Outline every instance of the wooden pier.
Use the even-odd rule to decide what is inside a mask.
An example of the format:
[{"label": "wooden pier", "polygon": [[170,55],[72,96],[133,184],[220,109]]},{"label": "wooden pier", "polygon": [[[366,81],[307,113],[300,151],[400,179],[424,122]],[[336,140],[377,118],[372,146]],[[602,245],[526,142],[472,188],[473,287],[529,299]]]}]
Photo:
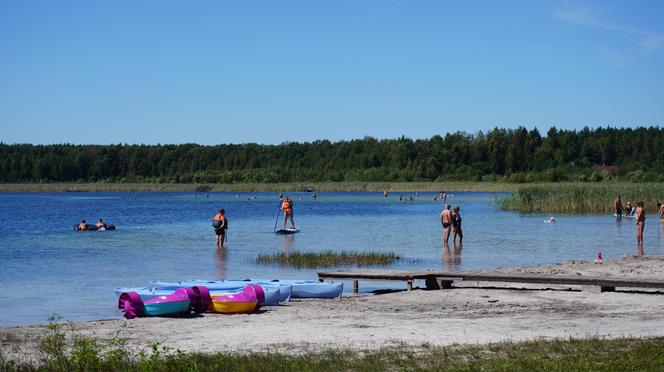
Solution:
[{"label": "wooden pier", "polygon": [[615,291],[615,287],[632,288],[664,289],[664,281],[660,280],[600,277],[536,275],[534,274],[508,274],[497,272],[438,272],[431,270],[412,271],[396,270],[360,269],[327,272],[318,272],[319,281],[330,279],[353,280],[353,293],[359,292],[359,280],[406,281],[408,290],[412,290],[415,279],[425,280],[426,289],[448,289],[453,288],[453,283],[464,281],[485,282],[566,285],[581,286],[583,291],[596,292],[604,292]]}]

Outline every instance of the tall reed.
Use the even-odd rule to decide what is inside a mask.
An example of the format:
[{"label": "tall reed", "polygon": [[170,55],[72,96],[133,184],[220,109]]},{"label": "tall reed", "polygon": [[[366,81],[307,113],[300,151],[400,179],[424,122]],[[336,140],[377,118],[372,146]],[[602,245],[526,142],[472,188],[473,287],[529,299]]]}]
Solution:
[{"label": "tall reed", "polygon": [[273,263],[290,266],[311,268],[350,265],[364,266],[373,265],[388,265],[402,258],[393,252],[388,253],[376,252],[347,252],[343,251],[339,253],[330,251],[318,252],[296,252],[291,253],[261,254],[257,257],[256,262],[262,264],[269,264]]},{"label": "tall reed", "polygon": [[520,187],[514,194],[501,200],[498,204],[502,210],[510,210],[526,212],[590,213],[615,213],[614,202],[617,195],[621,195],[624,206],[630,200],[635,207],[637,201],[644,201],[646,213],[655,213],[656,202],[664,202],[664,184],[660,183],[600,183],[596,184],[582,183],[530,185]]}]

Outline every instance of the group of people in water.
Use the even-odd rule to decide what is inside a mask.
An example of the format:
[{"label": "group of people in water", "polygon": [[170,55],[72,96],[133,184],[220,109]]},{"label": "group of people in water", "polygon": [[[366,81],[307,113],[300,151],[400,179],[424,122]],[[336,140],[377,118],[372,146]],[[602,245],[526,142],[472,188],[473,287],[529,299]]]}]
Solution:
[{"label": "group of people in water", "polygon": [[449,242],[450,232],[453,236],[453,242],[456,243],[457,235],[459,238],[459,243],[462,244],[463,242],[462,219],[460,213],[460,207],[456,205],[452,211],[450,204],[446,204],[440,215],[440,220],[442,224],[444,236],[443,238],[446,246]]},{"label": "group of people in water", "polygon": [[[637,230],[637,243],[641,245],[643,244],[643,234],[646,218],[645,206],[643,201],[638,201],[634,207],[631,202],[627,202],[626,206],[623,205],[621,195],[617,195],[615,202],[614,200],[615,216],[618,218],[626,217],[635,219]],[[661,203],[657,203],[657,213],[659,214],[659,218],[664,222],[664,205]]]}]

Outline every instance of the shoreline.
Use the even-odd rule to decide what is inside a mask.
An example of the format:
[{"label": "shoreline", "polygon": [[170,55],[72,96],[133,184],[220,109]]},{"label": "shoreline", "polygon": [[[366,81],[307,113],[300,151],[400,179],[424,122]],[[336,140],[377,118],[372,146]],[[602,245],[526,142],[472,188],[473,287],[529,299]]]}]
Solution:
[{"label": "shoreline", "polygon": [[[353,349],[374,350],[393,345],[415,347],[424,343],[434,346],[465,344],[478,345],[497,342],[579,338],[654,337],[664,336],[664,318],[660,316],[664,295],[656,291],[630,290],[602,293],[587,293],[574,286],[510,284],[467,282],[448,290],[432,290],[396,291],[384,294],[348,296],[332,300],[296,300],[278,307],[265,307],[259,313],[234,315],[205,314],[201,316],[180,318],[141,318],[129,321],[114,319],[71,323],[71,332],[109,342],[121,332],[133,348],[147,348],[152,341],[185,352],[251,352],[270,350],[280,353],[297,353],[330,349]],[[604,275],[623,278],[664,279],[664,256],[627,256],[599,265],[586,261],[572,261],[562,264],[498,269],[506,273],[526,273],[591,276]],[[37,356],[39,339],[46,335],[46,325],[0,327],[0,338],[3,348],[20,350],[21,355]]]},{"label": "shoreline", "polygon": [[498,182],[359,182],[308,182],[268,183],[237,183],[233,184],[189,183],[184,184],[174,183],[73,183],[0,183],[0,192],[193,192],[282,192],[303,192],[308,189],[318,192],[382,192],[386,190],[390,192],[438,192],[442,191],[473,192],[509,192],[516,191],[521,185]]}]

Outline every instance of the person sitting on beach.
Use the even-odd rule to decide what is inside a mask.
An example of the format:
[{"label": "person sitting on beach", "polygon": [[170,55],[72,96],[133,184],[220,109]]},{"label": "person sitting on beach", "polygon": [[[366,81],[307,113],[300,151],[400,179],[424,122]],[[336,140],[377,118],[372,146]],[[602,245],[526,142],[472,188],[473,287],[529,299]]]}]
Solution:
[{"label": "person sitting on beach", "polygon": [[621,197],[621,195],[617,195],[617,198],[614,203],[616,217],[622,217],[623,213],[623,207]]},{"label": "person sitting on beach", "polygon": [[284,221],[283,228],[286,229],[286,224],[289,218],[291,222],[292,229],[296,228],[294,223],[293,216],[293,203],[291,199],[286,195],[283,201],[282,206],[280,209],[284,210]]},{"label": "person sitting on beach", "polygon": [[463,238],[463,234],[461,226],[462,219],[459,212],[461,207],[457,206],[453,209],[452,220],[453,242],[456,243],[457,234],[459,237],[459,242],[461,245]]},{"label": "person sitting on beach", "polygon": [[99,229],[105,229],[106,227],[106,223],[100,218],[96,224],[96,227]]},{"label": "person sitting on beach", "polygon": [[87,225],[85,220],[83,218],[80,223],[78,227],[79,230],[85,230],[87,229]]},{"label": "person sitting on beach", "polygon": [[451,211],[450,210],[451,206],[450,204],[446,204],[445,209],[441,212],[440,217],[444,233],[444,244],[448,244],[451,227],[452,219]]},{"label": "person sitting on beach", "polygon": [[222,208],[213,218],[213,226],[215,231],[216,237],[216,246],[222,248],[223,248],[223,244],[225,239],[227,227],[228,227],[228,221],[225,215],[225,209]]}]

